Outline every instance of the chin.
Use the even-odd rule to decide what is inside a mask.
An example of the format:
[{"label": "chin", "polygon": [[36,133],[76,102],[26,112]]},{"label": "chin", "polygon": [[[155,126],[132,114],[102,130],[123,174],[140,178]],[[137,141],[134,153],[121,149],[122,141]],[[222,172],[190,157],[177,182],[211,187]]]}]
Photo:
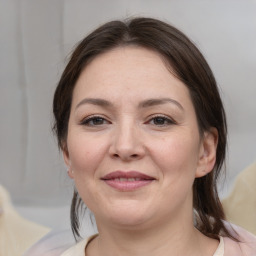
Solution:
[{"label": "chin", "polygon": [[125,208],[120,207],[118,208],[113,210],[113,208],[109,211],[104,211],[104,216],[100,216],[105,219],[104,222],[127,229],[133,229],[137,227],[140,227],[144,225],[150,220],[150,215],[149,217],[148,211],[142,210],[144,209],[133,208],[129,208],[125,207]]}]

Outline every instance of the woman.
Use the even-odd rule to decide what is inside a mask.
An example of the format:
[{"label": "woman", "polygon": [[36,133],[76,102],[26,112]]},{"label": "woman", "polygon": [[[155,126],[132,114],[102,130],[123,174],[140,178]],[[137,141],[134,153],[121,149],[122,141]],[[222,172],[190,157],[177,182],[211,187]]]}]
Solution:
[{"label": "woman", "polygon": [[235,230],[223,221],[225,217],[218,196],[216,185],[225,156],[226,138],[226,125],[225,114],[214,77],[203,56],[188,38],[174,27],[158,20],[147,18],[136,18],[124,22],[116,21],[107,23],[90,34],[78,45],[62,75],[54,96],[53,110],[56,122],[54,127],[70,178],[74,179],[75,189],[71,210],[72,229],[75,237],[79,239],[79,210],[84,203],[94,214],[98,230],[98,234],[88,239],[83,240],[61,254],[62,256],[75,255],[103,256],[114,255],[184,255],[224,256],[233,255],[255,255],[255,238],[245,231]]}]

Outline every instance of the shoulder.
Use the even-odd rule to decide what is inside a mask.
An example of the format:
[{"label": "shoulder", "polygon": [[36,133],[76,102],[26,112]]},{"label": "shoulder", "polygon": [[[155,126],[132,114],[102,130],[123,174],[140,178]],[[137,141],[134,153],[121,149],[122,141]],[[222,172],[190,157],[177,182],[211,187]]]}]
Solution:
[{"label": "shoulder", "polygon": [[96,234],[85,239],[77,243],[75,241],[71,231],[70,230],[66,230],[66,231],[51,232],[40,240],[29,249],[23,256],[84,256],[84,252],[85,248],[89,241],[90,241],[95,237],[98,235]]},{"label": "shoulder", "polygon": [[96,235],[93,235],[81,241],[68,249],[59,256],[84,256],[86,246],[87,246],[90,241],[98,235],[99,234],[94,234]]},{"label": "shoulder", "polygon": [[41,239],[28,250],[27,250],[23,256],[59,256],[66,250],[75,244],[75,241],[70,230],[67,230],[63,231],[54,231],[49,233]]},{"label": "shoulder", "polygon": [[226,223],[226,226],[233,235],[238,238],[239,242],[234,241],[228,237],[224,237],[225,256],[235,256],[233,255],[240,256],[255,256],[256,254],[256,236],[247,231],[242,228],[235,225]]}]

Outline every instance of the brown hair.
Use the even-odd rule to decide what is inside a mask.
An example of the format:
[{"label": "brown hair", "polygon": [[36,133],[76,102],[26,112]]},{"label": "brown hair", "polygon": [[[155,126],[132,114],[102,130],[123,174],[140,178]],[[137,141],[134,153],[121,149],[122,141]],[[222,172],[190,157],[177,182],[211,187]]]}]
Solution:
[{"label": "brown hair", "polygon": [[[196,227],[204,234],[209,237],[217,238],[220,233],[237,240],[226,228],[223,222],[225,216],[218,196],[217,187],[217,182],[225,157],[227,131],[225,113],[213,73],[206,61],[200,52],[196,47],[184,34],[174,27],[164,22],[150,18],[135,18],[124,21],[112,21],[103,25],[91,33],[78,44],[71,57],[62,75],[54,95],[53,107],[53,111],[55,119],[54,130],[57,135],[59,147],[64,151],[66,146],[67,131],[73,92],[76,82],[82,70],[93,58],[102,53],[119,46],[134,45],[145,47],[155,51],[160,54],[171,69],[174,75],[184,83],[188,87],[197,117],[199,130],[201,134],[213,127],[217,128],[218,134],[218,142],[216,156],[216,162],[213,171],[203,177],[195,179],[193,186],[193,206],[197,214]],[[71,218],[72,230],[76,238],[79,236],[79,212],[83,203],[75,189],[72,202],[71,211]]]}]

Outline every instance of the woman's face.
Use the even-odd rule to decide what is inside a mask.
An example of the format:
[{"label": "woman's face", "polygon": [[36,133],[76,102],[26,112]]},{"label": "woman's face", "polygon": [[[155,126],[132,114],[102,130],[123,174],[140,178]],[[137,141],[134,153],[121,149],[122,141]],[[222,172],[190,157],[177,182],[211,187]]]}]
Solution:
[{"label": "woman's face", "polygon": [[70,176],[74,179],[76,187],[82,199],[94,214],[98,225],[102,224],[132,227],[163,222],[179,218],[192,219],[192,187],[194,179],[202,176],[211,171],[215,159],[216,137],[209,133],[205,133],[205,137],[200,138],[195,111],[187,87],[168,71],[160,56],[154,52],[143,48],[130,46],[117,48],[96,57],[81,73],[74,90],[67,139],[67,149],[64,153],[65,162],[71,168]]}]

